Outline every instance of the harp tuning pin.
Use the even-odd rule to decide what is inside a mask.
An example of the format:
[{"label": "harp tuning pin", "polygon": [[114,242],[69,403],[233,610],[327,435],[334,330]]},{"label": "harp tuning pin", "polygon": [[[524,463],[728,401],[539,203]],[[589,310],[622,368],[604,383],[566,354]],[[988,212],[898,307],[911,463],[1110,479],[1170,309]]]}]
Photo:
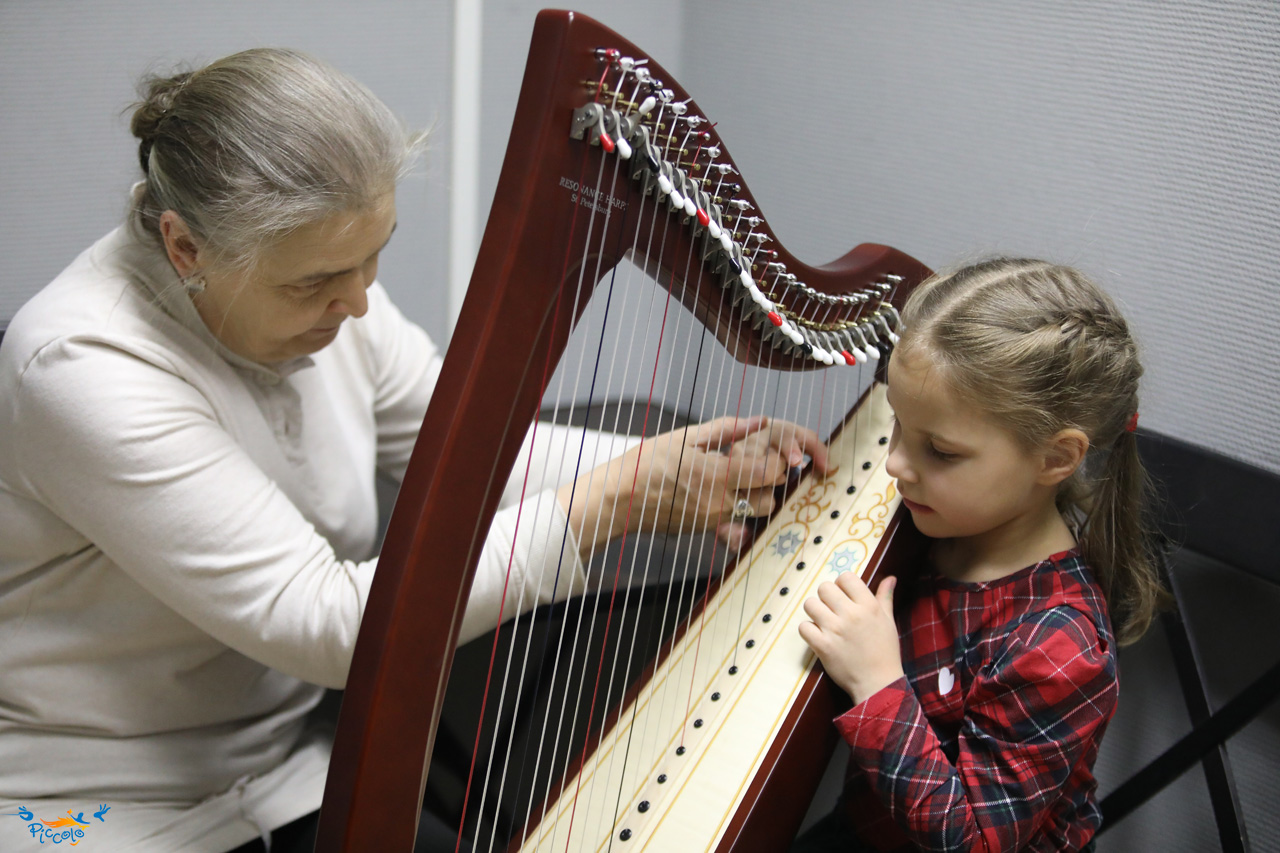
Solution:
[{"label": "harp tuning pin", "polygon": [[[688,101],[682,102],[674,102],[670,104],[670,108],[673,114],[677,116],[683,116],[687,113],[688,107]],[[672,96],[674,97],[674,92]]]},{"label": "harp tuning pin", "polygon": [[635,62],[634,58],[627,56],[618,57],[617,63],[624,72],[629,72],[633,70],[635,66]]},{"label": "harp tuning pin", "polygon": [[673,90],[665,88],[661,88],[658,94],[659,98],[665,103],[669,102],[674,98],[674,94]]},{"label": "harp tuning pin", "polygon": [[745,211],[753,208],[750,202],[742,199],[733,199],[728,202],[728,204],[736,209],[743,211]]}]

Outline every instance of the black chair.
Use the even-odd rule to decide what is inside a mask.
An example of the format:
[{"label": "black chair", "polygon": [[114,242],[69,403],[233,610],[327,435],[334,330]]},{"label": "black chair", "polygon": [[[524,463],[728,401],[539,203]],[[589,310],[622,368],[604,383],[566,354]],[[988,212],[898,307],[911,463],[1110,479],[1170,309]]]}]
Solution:
[{"label": "black chair", "polygon": [[1223,851],[1251,850],[1227,748],[1227,740],[1280,698],[1280,660],[1214,711],[1206,687],[1205,668],[1183,620],[1183,598],[1178,579],[1179,562],[1200,554],[1280,586],[1280,526],[1280,477],[1184,442],[1142,431],[1138,442],[1144,462],[1159,485],[1164,502],[1159,513],[1160,532],[1165,541],[1164,579],[1175,597],[1175,608],[1160,615],[1192,725],[1191,731],[1102,800],[1103,833],[1198,763],[1202,763]]}]

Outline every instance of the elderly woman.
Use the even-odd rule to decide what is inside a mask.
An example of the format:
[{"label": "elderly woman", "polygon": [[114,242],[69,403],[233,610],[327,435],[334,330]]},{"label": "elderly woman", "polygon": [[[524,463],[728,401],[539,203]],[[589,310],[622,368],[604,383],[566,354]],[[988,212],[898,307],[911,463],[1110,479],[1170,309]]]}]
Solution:
[{"label": "elderly woman", "polygon": [[[13,850],[32,825],[69,815],[96,850],[258,850],[274,834],[276,852],[306,829],[320,803],[330,742],[307,718],[326,688],[343,686],[375,567],[375,471],[402,476],[442,361],[424,331],[404,319],[375,279],[379,256],[396,229],[395,184],[421,145],[370,92],[331,68],[294,51],[253,49],[192,72],[148,80],[132,120],[144,179],[134,190],[127,221],[83,253],[15,316],[0,351],[0,814],[0,848]],[[494,627],[510,542],[514,542],[513,582],[550,601],[556,555],[542,552],[568,525],[585,555],[599,537],[618,534],[595,517],[612,499],[601,467],[591,502],[567,509],[568,484],[524,500],[542,503],[540,531],[515,530],[516,505],[498,512],[481,560],[463,629],[464,640]],[[772,487],[805,452],[822,465],[825,451],[807,430],[765,430],[757,418],[744,427],[718,422],[665,437],[716,470],[749,478],[743,493],[759,513],[770,509]],[[710,527],[723,518],[684,476],[647,478],[648,453],[638,476],[661,487],[657,499],[700,508],[693,526]],[[582,560],[574,560],[575,590],[584,587]]]}]

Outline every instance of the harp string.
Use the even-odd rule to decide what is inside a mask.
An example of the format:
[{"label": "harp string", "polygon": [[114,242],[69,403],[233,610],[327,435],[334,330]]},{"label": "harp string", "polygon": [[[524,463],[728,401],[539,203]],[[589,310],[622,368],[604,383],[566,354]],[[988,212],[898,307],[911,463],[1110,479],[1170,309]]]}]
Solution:
[{"label": "harp string", "polygon": [[[668,310],[677,282],[686,282],[689,278],[689,269],[694,263],[692,246],[685,260],[685,270],[683,275],[676,275],[674,269],[672,273],[672,284],[666,288],[667,294],[665,303],[664,312]],[[636,547],[631,554],[631,565],[628,572],[627,582],[624,587],[625,591],[622,612],[624,616],[628,611],[627,605],[632,589],[635,585],[635,563],[639,559],[640,549]],[[622,649],[620,645],[615,647],[610,677],[607,682],[606,698],[602,706],[607,709],[612,706],[612,691],[618,664]],[[630,666],[635,654],[635,642],[639,621],[637,615],[632,632],[631,639],[627,644],[627,666],[624,671],[630,672]],[[599,757],[601,753],[600,742],[606,732],[602,727],[598,733],[596,747],[593,751],[594,760],[598,769]],[[641,582],[642,587],[647,583],[648,573],[651,564],[647,558],[644,563],[643,576]],[[612,752],[610,756],[610,777],[613,772],[613,765],[618,759],[618,752]],[[651,380],[651,389],[656,386],[657,370],[658,365],[655,360],[655,372]],[[687,364],[690,337],[686,339],[684,359]],[[622,772],[625,776],[627,762],[629,761],[629,753],[624,755]],[[683,454],[677,465],[677,471],[683,470]],[[587,810],[590,811],[593,792],[589,792]],[[663,331],[660,335],[660,339],[665,332],[666,322],[664,317]],[[661,475],[665,478],[667,469],[663,466]],[[620,579],[615,572],[615,591],[617,583]],[[646,506],[642,506],[642,513],[650,509]],[[594,714],[590,714],[587,719],[594,720]],[[652,540],[648,554],[652,555]],[[680,375],[680,381],[683,382],[683,371]],[[652,389],[649,397],[652,399]],[[593,778],[598,774],[593,773]],[[664,223],[668,218],[664,217]],[[610,613],[614,612],[611,607]]]},{"label": "harp string", "polygon": [[[574,633],[574,643],[570,653],[570,661],[577,660],[577,644],[585,636],[588,640],[587,646],[590,647],[590,638],[594,636],[594,627],[598,609],[593,609],[591,627],[584,635],[581,625],[586,603],[585,599],[579,603],[578,612],[578,625]],[[567,707],[568,691],[572,683],[566,685],[565,698],[561,703],[561,711],[560,718],[556,727],[556,735],[551,753],[554,757],[559,754],[559,746],[560,736],[563,731],[563,718]],[[544,717],[544,721],[540,735],[540,744],[545,742],[546,730],[550,717],[549,713]],[[532,800],[537,794],[536,788],[530,790],[530,812],[532,809]],[[570,748],[572,748],[573,734],[572,728],[569,736],[566,740]],[[634,347],[628,347],[627,362],[628,366]],[[619,409],[615,415],[615,432],[621,413]],[[583,682],[579,682],[579,705],[580,703],[581,689]],[[615,371],[610,370],[610,382]],[[567,624],[567,620],[562,625],[562,633]],[[539,749],[539,761],[543,750]],[[589,563],[594,556],[594,551],[588,561]],[[604,399],[608,399],[607,392]],[[552,683],[556,681],[553,676]],[[617,510],[615,505],[613,511]],[[562,776],[562,784],[564,779]],[[558,667],[558,660],[556,666]]]},{"label": "harp string", "polygon": [[[498,626],[494,633],[478,718],[470,765],[464,789],[456,849],[460,850],[470,802],[471,792],[479,754],[495,660],[502,631],[502,625],[511,570],[514,564],[515,544],[523,514],[524,502],[528,494],[529,475],[532,465],[538,430],[538,420],[531,427],[530,451],[526,459],[525,470],[517,512],[512,546],[508,554],[506,573],[499,607]],[[560,305],[564,288],[563,283],[567,280],[573,242],[571,238],[567,245],[560,278],[561,286],[557,288],[556,302],[552,316],[552,333],[549,339],[554,340],[560,313]],[[485,793],[488,789],[489,773],[492,763],[493,747],[491,746],[480,803],[477,809],[477,827],[483,818]],[[562,539],[553,587],[556,592],[559,588],[568,533],[567,528]],[[548,347],[540,383],[540,396],[544,395],[551,375],[552,357]],[[588,266],[584,258],[580,263],[573,315],[577,316],[578,302],[582,292],[583,277]],[[501,720],[501,710],[507,687],[508,665],[498,697],[498,707],[495,718]],[[590,236],[595,221],[596,209],[593,204],[587,227],[587,245],[590,246]],[[576,233],[578,222],[578,205],[574,205],[570,229],[571,235]],[[589,160],[584,151],[579,186],[585,176]],[[601,159],[596,182],[600,186],[605,164]],[[540,486],[545,486],[547,464],[544,460]],[[523,610],[524,584],[520,591],[521,601],[519,610]],[[534,515],[535,525],[541,508],[540,503]],[[471,849],[476,848],[480,836],[478,832]],[[513,633],[518,630],[518,615],[512,629]],[[611,207],[606,206],[606,228]],[[581,453],[576,464],[581,466]],[[614,174],[616,178],[617,164],[615,160]],[[495,736],[493,746],[498,741]]]},{"label": "harp string", "polygon": [[[616,367],[617,353],[621,336],[614,336],[614,346],[611,353],[609,368],[606,372],[607,386],[604,394],[598,397],[595,391],[596,381],[596,375],[602,358],[603,346],[608,317],[613,311],[612,304],[617,273],[616,267],[610,272],[610,283],[606,300],[606,311],[597,352],[595,370],[593,374],[591,390],[588,397],[588,406],[592,405],[598,399],[609,400],[611,385],[617,373]],[[586,605],[586,600],[582,599],[579,604],[578,630],[574,631],[574,645],[570,654],[570,661],[576,660],[578,642],[583,636],[581,625],[582,616]],[[563,727],[563,718],[564,712],[567,707],[568,691],[571,686],[571,682],[565,687],[565,697],[561,704],[561,723],[557,728],[557,738],[552,750],[553,757],[559,753],[559,734]],[[622,347],[627,352],[623,371],[624,377],[629,372],[630,360],[635,349],[634,342],[636,326],[631,327],[632,344]],[[590,639],[594,634],[595,618],[599,609],[593,609],[591,626],[586,633],[588,641],[585,647],[589,650],[591,646]],[[621,416],[621,409],[616,409],[614,416],[614,427],[611,432],[616,437]],[[546,725],[549,720],[549,714],[544,717],[544,721],[540,736],[540,742],[545,741]],[[557,651],[557,659],[561,656],[563,648],[563,630],[567,623],[567,619],[562,625],[560,646]],[[588,565],[592,562],[595,556],[594,549],[587,559]],[[530,792],[530,800],[537,795],[537,790],[534,786]],[[573,734],[572,729],[566,743],[571,745],[573,741]],[[611,514],[617,511],[616,504],[609,509]],[[536,769],[533,775],[536,782],[537,773]],[[539,757],[535,760],[540,762],[541,756],[539,749]],[[612,517],[607,525],[612,526]],[[598,192],[596,198],[603,197]],[[555,685],[554,674],[551,680]],[[641,205],[641,218],[643,215],[643,209]],[[595,485],[589,484],[588,490]],[[614,184],[616,187],[616,171]],[[576,714],[570,719],[576,719]],[[611,452],[609,456],[616,455]],[[584,437],[586,428],[584,427]]]},{"label": "harp string", "polygon": [[[639,615],[634,620],[631,638],[627,645],[627,662],[623,672],[630,672],[635,657],[639,624]],[[622,750],[621,769],[616,771],[621,778],[625,779],[630,761],[630,745],[631,739],[634,735],[634,729],[629,729],[626,749]],[[649,568],[652,564],[651,560],[653,544],[651,539],[648,555],[643,563],[644,567],[640,583],[641,589],[647,585]],[[667,583],[668,597],[662,613],[664,625],[659,631],[659,636],[665,636],[665,623],[670,611],[670,593],[674,586],[674,582]],[[629,573],[628,582],[629,587],[635,585],[635,563],[639,558],[641,552],[637,549],[632,552],[632,567]],[[610,755],[610,766],[606,778],[614,778],[615,771],[614,764],[619,761],[619,751],[612,751]],[[686,258],[686,268],[683,276],[674,277],[673,284],[675,280],[689,281],[689,269],[693,264],[692,249],[690,256]],[[602,752],[601,743],[606,732],[602,727],[598,734],[595,751],[597,758]],[[693,336],[686,336],[685,352],[683,357],[686,364]],[[613,669],[615,673],[619,656],[620,658],[621,648],[615,649]],[[677,465],[677,470],[683,470],[683,446],[682,444],[680,460]],[[612,697],[606,696],[605,708],[612,707]],[[701,342],[705,340],[705,336],[699,336],[700,345],[698,363],[701,364]],[[618,801],[614,802],[614,814],[617,815]],[[684,374],[682,370],[678,375],[682,383]],[[615,679],[611,678],[609,682],[611,691]],[[674,286],[667,289],[669,294],[674,291]],[[624,601],[623,613],[627,612]],[[652,638],[652,625],[649,633]],[[664,554],[666,547],[668,543],[664,543]],[[675,548],[679,551],[679,542]],[[633,704],[633,715],[636,708]],[[685,582],[682,577],[681,583]]]}]

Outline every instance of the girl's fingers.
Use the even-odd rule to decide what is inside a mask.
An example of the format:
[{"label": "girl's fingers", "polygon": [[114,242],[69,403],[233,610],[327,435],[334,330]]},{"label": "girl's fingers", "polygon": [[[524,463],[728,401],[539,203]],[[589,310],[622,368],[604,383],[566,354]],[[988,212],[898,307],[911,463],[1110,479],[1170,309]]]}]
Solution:
[{"label": "girl's fingers", "polygon": [[829,625],[835,618],[834,614],[830,609],[823,601],[816,597],[810,597],[805,600],[803,604],[803,609],[807,616],[820,628],[824,625]]},{"label": "girl's fingers", "polygon": [[821,630],[812,622],[803,622],[797,627],[802,638],[811,649],[816,649],[816,645],[821,639]]},{"label": "girl's fingers", "polygon": [[839,614],[850,606],[850,599],[846,592],[834,582],[823,582],[817,589],[817,596],[826,607],[834,614]]},{"label": "girl's fingers", "polygon": [[856,574],[852,572],[845,572],[837,576],[836,583],[849,599],[865,606],[875,604],[875,598],[864,581]]},{"label": "girl's fingers", "polygon": [[892,617],[894,608],[893,595],[896,589],[897,581],[896,576],[890,575],[882,580],[874,596],[884,612]]}]

